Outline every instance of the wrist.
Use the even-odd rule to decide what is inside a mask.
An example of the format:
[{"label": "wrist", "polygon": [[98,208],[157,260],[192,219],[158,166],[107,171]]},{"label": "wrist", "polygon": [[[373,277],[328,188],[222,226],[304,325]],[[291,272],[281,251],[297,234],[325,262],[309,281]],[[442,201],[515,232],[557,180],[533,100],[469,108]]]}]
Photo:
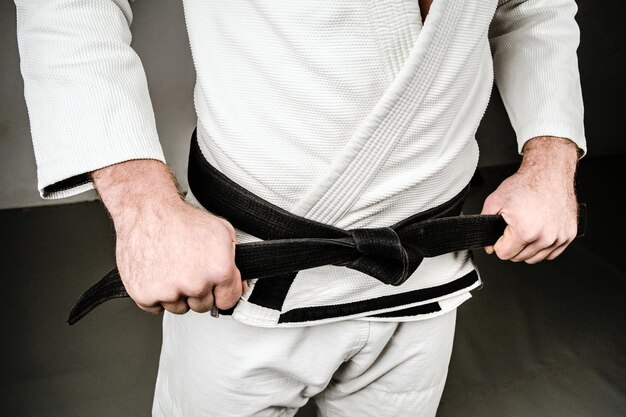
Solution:
[{"label": "wrist", "polygon": [[521,171],[530,170],[537,170],[558,173],[574,178],[578,159],[578,146],[572,141],[565,138],[546,136],[541,136],[529,140],[525,144],[522,151],[523,157],[520,169]]},{"label": "wrist", "polygon": [[94,171],[91,174],[95,187],[112,218],[116,229],[119,233],[123,229],[135,223],[139,215],[147,215],[162,207],[182,202],[182,198],[172,172],[164,163],[154,160],[129,160]]}]

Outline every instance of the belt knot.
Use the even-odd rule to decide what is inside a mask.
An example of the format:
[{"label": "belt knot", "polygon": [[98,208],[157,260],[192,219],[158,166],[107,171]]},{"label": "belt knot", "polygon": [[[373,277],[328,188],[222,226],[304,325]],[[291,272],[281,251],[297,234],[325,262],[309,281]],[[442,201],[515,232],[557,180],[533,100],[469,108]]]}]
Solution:
[{"label": "belt knot", "polygon": [[379,228],[362,228],[349,230],[355,245],[356,250],[360,253],[359,257],[344,266],[370,275],[386,284],[399,285],[406,281],[417,268],[423,259],[423,255],[418,248],[412,245],[405,245],[394,229],[390,227],[383,227]]}]

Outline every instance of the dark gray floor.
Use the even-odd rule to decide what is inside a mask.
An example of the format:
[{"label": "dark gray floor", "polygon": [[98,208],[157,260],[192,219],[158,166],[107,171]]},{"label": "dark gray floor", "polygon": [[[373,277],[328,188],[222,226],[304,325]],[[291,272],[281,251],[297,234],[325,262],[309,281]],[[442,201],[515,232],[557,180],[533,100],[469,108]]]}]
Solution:
[{"label": "dark gray floor", "polygon": [[[476,255],[485,286],[460,308],[456,340],[447,386],[438,417],[483,416],[529,416],[626,416],[626,259],[622,237],[626,234],[626,221],[619,215],[626,205],[624,156],[582,161],[579,190],[590,209],[590,225],[588,235],[571,246],[560,259],[534,266],[501,262],[478,251]],[[78,294],[111,267],[114,260],[114,238],[107,218],[98,202],[54,207],[0,211],[2,282],[5,296],[0,331],[3,337],[0,373],[0,415],[20,417],[149,416],[160,343],[160,318],[139,312],[129,300],[111,302],[92,313],[86,320],[71,328],[63,323]],[[475,188],[465,211],[479,213],[482,199],[512,168],[484,169],[485,185]],[[298,414],[303,417],[315,415],[311,404]]]}]

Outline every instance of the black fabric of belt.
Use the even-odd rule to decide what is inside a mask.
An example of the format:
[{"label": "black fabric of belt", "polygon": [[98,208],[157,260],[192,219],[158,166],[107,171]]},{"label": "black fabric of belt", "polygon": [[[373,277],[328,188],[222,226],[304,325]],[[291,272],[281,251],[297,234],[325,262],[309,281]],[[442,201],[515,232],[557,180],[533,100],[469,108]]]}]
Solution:
[{"label": "black fabric of belt", "polygon": [[[195,198],[209,211],[225,218],[235,227],[256,237],[262,241],[236,244],[235,262],[243,279],[268,278],[326,265],[344,266],[364,273],[386,284],[399,286],[413,274],[425,257],[432,257],[452,252],[480,248],[495,244],[507,225],[500,215],[460,215],[469,186],[449,201],[431,209],[414,215],[388,227],[364,228],[345,230],[295,215],[261,198],[234,182],[208,163],[200,151],[195,131],[193,132],[188,171],[189,186]],[[68,324],[73,325],[100,304],[111,299],[128,297],[116,267],[80,297],[70,313]],[[582,236],[586,228],[586,205],[580,204],[578,234]]]}]

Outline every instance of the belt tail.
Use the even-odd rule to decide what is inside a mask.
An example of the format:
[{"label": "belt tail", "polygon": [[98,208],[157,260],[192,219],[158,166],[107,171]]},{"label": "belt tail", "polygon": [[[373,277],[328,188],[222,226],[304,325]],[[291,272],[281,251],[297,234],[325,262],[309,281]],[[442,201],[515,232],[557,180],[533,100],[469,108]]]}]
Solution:
[{"label": "belt tail", "polygon": [[117,268],[114,268],[99,281],[82,294],[72,309],[66,324],[73,325],[99,305],[109,300],[119,298],[125,298],[129,296],[122,282]]}]

